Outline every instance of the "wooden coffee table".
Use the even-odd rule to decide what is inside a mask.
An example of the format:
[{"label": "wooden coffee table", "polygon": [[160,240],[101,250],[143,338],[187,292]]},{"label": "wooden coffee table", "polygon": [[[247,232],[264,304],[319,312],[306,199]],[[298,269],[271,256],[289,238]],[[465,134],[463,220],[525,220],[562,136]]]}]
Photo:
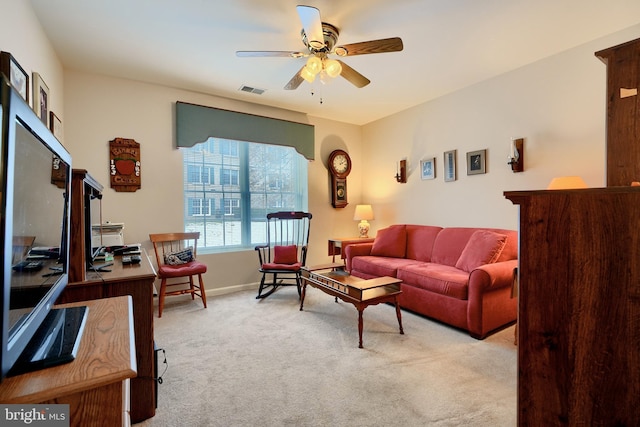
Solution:
[{"label": "wooden coffee table", "polygon": [[307,284],[321,290],[325,293],[340,299],[354,305],[358,311],[359,348],[363,348],[362,340],[363,326],[363,312],[366,307],[385,302],[394,303],[398,320],[400,334],[404,334],[402,325],[401,312],[398,302],[398,297],[401,292],[400,286],[401,280],[390,277],[383,277],[367,280],[352,276],[343,270],[344,264],[333,263],[302,268],[303,285],[301,295],[300,311],[302,311],[305,297]]}]

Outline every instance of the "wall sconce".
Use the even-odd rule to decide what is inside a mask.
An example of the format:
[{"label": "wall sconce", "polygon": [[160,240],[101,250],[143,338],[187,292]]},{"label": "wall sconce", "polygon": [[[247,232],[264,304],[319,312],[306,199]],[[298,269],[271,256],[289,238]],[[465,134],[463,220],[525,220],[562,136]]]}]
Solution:
[{"label": "wall sconce", "polygon": [[401,160],[397,165],[397,172],[395,176],[396,181],[400,183],[405,183],[407,182],[406,177],[406,160]]},{"label": "wall sconce", "polygon": [[508,158],[508,164],[511,165],[511,168],[514,173],[518,172],[522,172],[524,169],[524,152],[523,148],[524,142],[524,138],[519,138],[517,139],[512,139],[511,144],[510,150],[510,154]]},{"label": "wall sconce", "polygon": [[370,227],[368,220],[373,220],[374,217],[371,205],[357,205],[355,211],[353,220],[360,221],[358,225],[359,235],[360,238],[368,238],[368,234]]}]

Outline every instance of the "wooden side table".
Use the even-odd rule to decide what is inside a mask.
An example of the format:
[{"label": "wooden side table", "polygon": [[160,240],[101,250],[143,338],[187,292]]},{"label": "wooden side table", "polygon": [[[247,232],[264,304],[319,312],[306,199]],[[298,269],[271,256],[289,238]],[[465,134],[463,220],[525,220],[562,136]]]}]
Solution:
[{"label": "wooden side table", "polygon": [[338,254],[343,261],[345,258],[345,250],[348,245],[362,243],[369,243],[374,241],[376,239],[372,238],[349,237],[345,238],[332,238],[328,239],[328,255],[332,256],[332,260],[335,264],[335,258]]},{"label": "wooden side table", "polygon": [[136,377],[136,362],[133,326],[132,299],[129,295],[89,301],[66,305],[88,305],[87,322],[80,343],[77,356],[72,362],[12,377],[5,378],[0,386],[0,402],[7,404],[69,404],[70,425],[86,427],[130,425],[129,410],[129,379]]}]

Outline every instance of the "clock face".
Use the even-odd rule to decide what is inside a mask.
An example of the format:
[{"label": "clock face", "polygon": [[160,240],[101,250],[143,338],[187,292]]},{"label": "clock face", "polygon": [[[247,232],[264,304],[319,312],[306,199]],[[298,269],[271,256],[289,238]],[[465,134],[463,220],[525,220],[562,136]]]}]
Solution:
[{"label": "clock face", "polygon": [[336,172],[341,174],[346,172],[348,168],[348,160],[346,156],[342,154],[341,154],[334,156],[333,163],[333,167]]}]

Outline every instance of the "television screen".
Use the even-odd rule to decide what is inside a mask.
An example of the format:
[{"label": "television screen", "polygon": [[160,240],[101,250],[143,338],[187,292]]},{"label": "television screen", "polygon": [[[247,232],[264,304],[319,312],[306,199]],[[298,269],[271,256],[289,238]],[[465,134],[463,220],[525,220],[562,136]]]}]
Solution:
[{"label": "television screen", "polygon": [[18,121],[16,127],[15,161],[13,178],[12,239],[18,243],[31,243],[27,246],[16,245],[12,253],[12,272],[11,276],[9,330],[11,335],[29,315],[55,284],[61,274],[66,272],[67,265],[64,258],[64,252],[60,248],[65,230],[67,187],[67,177],[70,166],[59,158]]}]

